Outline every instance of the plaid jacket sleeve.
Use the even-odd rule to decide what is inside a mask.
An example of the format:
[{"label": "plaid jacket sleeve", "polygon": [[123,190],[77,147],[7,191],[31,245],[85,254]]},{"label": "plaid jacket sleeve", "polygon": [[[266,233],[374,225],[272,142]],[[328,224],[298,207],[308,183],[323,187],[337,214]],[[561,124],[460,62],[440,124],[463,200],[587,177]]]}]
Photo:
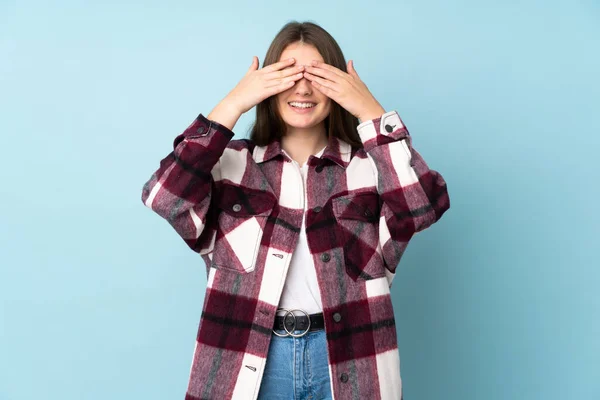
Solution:
[{"label": "plaid jacket sleeve", "polygon": [[191,249],[201,254],[207,254],[213,250],[216,231],[216,207],[210,207],[214,184],[213,174],[219,174],[219,160],[234,133],[226,127],[208,119],[200,114],[184,132],[175,138],[173,146],[174,150],[161,161],[158,169],[144,186],[142,192],[142,200],[144,204],[168,221]]},{"label": "plaid jacket sleeve", "polygon": [[376,176],[377,186],[382,202],[380,221],[380,243],[386,265],[390,273],[388,277],[390,284],[401,257],[409,241],[414,234],[427,228],[437,221],[450,206],[446,183],[439,173],[429,168],[421,156],[412,146],[412,139],[397,112],[393,111],[384,114],[379,118],[362,122],[357,129],[365,150],[372,163]]}]

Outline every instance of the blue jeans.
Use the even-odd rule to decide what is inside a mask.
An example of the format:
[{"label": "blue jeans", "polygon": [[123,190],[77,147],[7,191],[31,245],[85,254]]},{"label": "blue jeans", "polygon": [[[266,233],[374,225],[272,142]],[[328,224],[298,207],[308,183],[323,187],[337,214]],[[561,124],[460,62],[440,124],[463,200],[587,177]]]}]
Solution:
[{"label": "blue jeans", "polygon": [[[265,368],[257,400],[332,400],[328,363],[326,338],[324,329],[307,333],[303,337],[294,338],[290,336],[284,337],[279,337],[273,334],[268,353]],[[297,330],[293,334],[299,334],[303,331]],[[284,330],[276,332],[285,334]]]}]

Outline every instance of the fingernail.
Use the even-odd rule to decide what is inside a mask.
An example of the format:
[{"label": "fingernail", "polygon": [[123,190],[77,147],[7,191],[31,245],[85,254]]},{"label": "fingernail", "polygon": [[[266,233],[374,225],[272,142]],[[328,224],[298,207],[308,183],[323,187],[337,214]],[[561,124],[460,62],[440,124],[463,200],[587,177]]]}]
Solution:
[{"label": "fingernail", "polygon": [[315,60],[313,60],[311,64],[314,66],[315,64],[316,66],[318,62]]},{"label": "fingernail", "polygon": [[294,58],[290,58],[289,61],[295,61]]}]

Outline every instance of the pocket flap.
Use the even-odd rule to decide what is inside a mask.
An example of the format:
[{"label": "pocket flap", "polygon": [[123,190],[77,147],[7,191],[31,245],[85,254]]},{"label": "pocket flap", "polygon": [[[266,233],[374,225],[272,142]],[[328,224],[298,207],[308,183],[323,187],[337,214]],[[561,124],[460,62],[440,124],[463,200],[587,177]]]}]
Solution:
[{"label": "pocket flap", "polygon": [[377,193],[371,192],[360,193],[350,194],[332,199],[333,212],[337,219],[350,219],[359,220],[367,222],[375,222],[379,219],[380,213],[380,197]]},{"label": "pocket flap", "polygon": [[260,215],[269,215],[277,202],[276,198],[272,194],[268,192],[253,189],[238,185],[224,184],[217,189],[217,201],[216,205],[221,209],[230,215],[244,217]]}]

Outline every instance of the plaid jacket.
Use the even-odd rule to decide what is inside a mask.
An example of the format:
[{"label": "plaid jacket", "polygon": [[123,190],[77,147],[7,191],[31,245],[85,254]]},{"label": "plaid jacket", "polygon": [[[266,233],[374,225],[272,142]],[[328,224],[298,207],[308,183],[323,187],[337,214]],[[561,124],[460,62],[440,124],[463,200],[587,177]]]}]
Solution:
[{"label": "plaid jacket", "polygon": [[[276,310],[302,223],[305,196],[301,173],[276,141],[266,146],[256,146],[248,139],[232,140],[233,132],[200,114],[187,129],[174,140],[174,148],[143,188],[142,199],[145,204],[168,221],[191,248],[202,256],[207,268],[207,286],[185,400],[212,399],[256,399],[264,370]],[[364,147],[357,149],[331,135],[321,157],[310,156],[308,160],[306,231],[318,278],[323,306],[332,392],[336,400],[384,399],[397,400],[402,396],[399,353],[390,290],[396,267],[412,236],[437,221],[450,206],[446,183],[440,174],[430,169],[411,144],[411,137],[398,114],[393,110],[376,119],[362,122],[357,128]]]}]

